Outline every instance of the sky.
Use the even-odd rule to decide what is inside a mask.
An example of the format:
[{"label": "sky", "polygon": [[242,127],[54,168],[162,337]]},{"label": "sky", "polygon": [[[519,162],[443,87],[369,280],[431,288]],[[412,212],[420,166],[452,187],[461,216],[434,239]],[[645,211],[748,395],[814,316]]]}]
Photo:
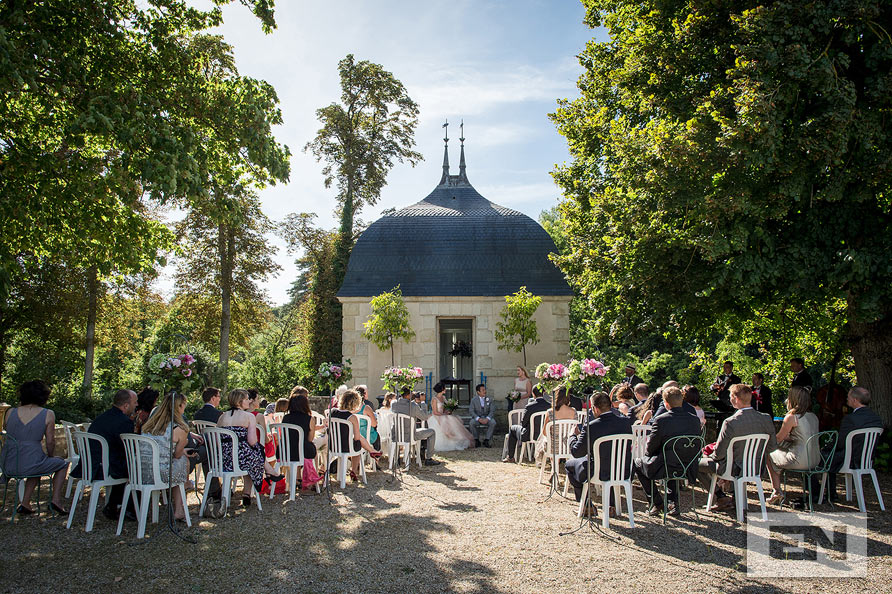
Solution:
[{"label": "sky", "polygon": [[[459,124],[463,119],[468,178],[480,193],[493,202],[523,212],[533,218],[556,204],[561,193],[549,174],[556,164],[568,161],[566,144],[546,115],[555,110],[557,99],[578,97],[576,82],[582,71],[576,56],[590,39],[605,35],[583,24],[584,9],[578,0],[442,0],[345,0],[322,2],[278,0],[275,6],[277,29],[267,36],[248,9],[235,2],[224,8],[224,23],[219,31],[233,47],[239,73],[271,83],[278,93],[284,122],[273,134],[292,151],[290,182],[260,191],[264,212],[276,222],[292,212],[314,212],[321,227],[335,229],[335,189],[324,188],[321,164],[302,149],[320,127],[314,111],[339,99],[340,93],[337,63],[348,54],[380,64],[401,81],[420,109],[415,149],[425,157],[416,167],[398,163],[391,171],[377,205],[364,208],[357,217],[370,224],[387,208],[402,208],[423,199],[436,185],[442,172],[444,122],[448,117],[452,174],[458,174]],[[287,302],[287,291],[296,274],[293,256],[286,253],[282,239],[273,237],[282,271],[264,285],[272,304]],[[162,277],[161,290],[169,295],[172,281],[170,271]]]}]

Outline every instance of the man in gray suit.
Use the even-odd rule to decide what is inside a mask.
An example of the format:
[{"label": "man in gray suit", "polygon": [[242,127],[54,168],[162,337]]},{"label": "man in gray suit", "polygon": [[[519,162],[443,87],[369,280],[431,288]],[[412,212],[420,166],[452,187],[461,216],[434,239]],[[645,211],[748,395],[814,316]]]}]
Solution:
[{"label": "man in gray suit", "polygon": [[485,431],[485,436],[483,444],[487,448],[491,447],[491,440],[495,430],[496,424],[494,417],[494,404],[486,395],[486,389],[485,385],[481,383],[476,386],[476,395],[471,401],[469,411],[471,416],[470,427],[470,431],[474,438],[476,447],[481,446],[479,437],[481,430]]},{"label": "man in gray suit", "polygon": [[[401,392],[401,397],[393,402],[391,406],[392,413],[406,415],[418,421],[425,421],[431,416],[420,408],[417,403],[410,400],[412,393],[408,388],[403,388]],[[435,448],[435,433],[433,429],[429,428],[415,429],[415,436],[421,443],[423,462],[425,466],[439,465],[441,462],[431,459]],[[393,431],[393,439],[396,440],[397,430],[396,420],[394,420]]]},{"label": "man in gray suit", "polygon": [[[771,416],[757,411],[751,407],[752,389],[746,384],[739,383],[730,386],[730,402],[736,412],[724,421],[712,454],[702,457],[699,464],[699,470],[711,480],[711,475],[724,473],[726,467],[729,443],[733,438],[762,433],[770,435],[763,457],[763,466],[766,462],[769,453],[777,449],[776,432]],[[713,510],[732,509],[734,505],[731,497],[727,496],[717,487],[715,504]],[[743,448],[742,444],[736,444],[733,454],[735,466],[741,461]]]}]

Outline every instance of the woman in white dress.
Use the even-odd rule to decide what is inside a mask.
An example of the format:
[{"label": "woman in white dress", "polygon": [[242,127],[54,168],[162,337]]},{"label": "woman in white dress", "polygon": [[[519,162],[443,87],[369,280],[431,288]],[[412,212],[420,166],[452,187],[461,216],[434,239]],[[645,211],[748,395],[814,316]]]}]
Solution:
[{"label": "woman in white dress", "polygon": [[439,382],[433,387],[435,394],[431,401],[431,409],[432,413],[428,420],[428,426],[435,431],[436,438],[435,451],[448,451],[463,450],[473,446],[473,437],[458,417],[445,412],[445,386]]},{"label": "woman in white dress", "polygon": [[517,366],[517,376],[515,379],[514,391],[520,394],[519,399],[514,403],[513,408],[516,409],[523,409],[528,404],[529,400],[532,396],[532,382],[527,372],[523,366]]}]

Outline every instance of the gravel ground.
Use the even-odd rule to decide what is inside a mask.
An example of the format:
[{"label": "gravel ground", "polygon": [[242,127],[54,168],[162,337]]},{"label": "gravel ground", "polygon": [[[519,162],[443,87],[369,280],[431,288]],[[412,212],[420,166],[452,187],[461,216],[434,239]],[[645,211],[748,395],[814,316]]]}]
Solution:
[{"label": "gravel ground", "polygon": [[[193,528],[183,530],[198,542],[190,545],[150,524],[145,541],[135,541],[136,525],[128,522],[121,537],[114,536],[115,525],[98,514],[93,533],[84,533],[86,499],[79,507],[72,530],[66,530],[61,518],[26,518],[10,524],[8,502],[0,519],[0,592],[125,590],[129,592],[192,591],[328,592],[333,591],[390,592],[650,592],[659,589],[669,592],[804,592],[888,591],[892,578],[892,532],[889,512],[880,512],[871,488],[868,500],[868,577],[864,579],[749,579],[746,574],[746,531],[727,514],[690,513],[690,492],[684,493],[682,519],[648,519],[641,490],[635,492],[636,527],[632,530],[623,518],[614,520],[607,533],[585,527],[574,535],[559,535],[578,526],[574,503],[555,497],[543,502],[549,488],[538,484],[538,468],[499,463],[501,441],[494,448],[442,454],[443,465],[412,470],[396,482],[389,473],[370,473],[368,486],[333,487],[333,505],[322,495],[301,495],[296,502],[286,503],[284,495],[264,504],[263,512],[239,507],[225,519],[197,519],[198,501],[190,496]],[[880,476],[886,502],[892,503],[892,479]],[[701,508],[706,499],[699,488],[696,499]]]}]

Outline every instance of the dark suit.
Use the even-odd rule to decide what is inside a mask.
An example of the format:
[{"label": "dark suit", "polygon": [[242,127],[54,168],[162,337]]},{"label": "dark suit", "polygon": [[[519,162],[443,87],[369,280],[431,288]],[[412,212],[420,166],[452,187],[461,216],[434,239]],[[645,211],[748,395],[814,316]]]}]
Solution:
[{"label": "dark suit", "polygon": [[809,388],[813,387],[813,379],[804,367],[794,378],[790,386],[810,387]]},{"label": "dark suit", "polygon": [[[772,418],[768,415],[760,413],[751,407],[736,410],[735,414],[725,420],[721,427],[714,451],[711,455],[701,458],[699,466],[703,472],[715,474],[723,474],[727,463],[728,448],[733,438],[762,433],[770,435],[763,457],[763,466],[767,462],[769,453],[777,449],[776,432]],[[742,460],[743,445],[738,442],[733,453],[733,461],[736,468]]]},{"label": "dark suit", "polygon": [[508,457],[513,457],[517,445],[518,439],[522,442],[531,441],[535,441],[543,429],[542,424],[531,428],[531,418],[535,413],[550,410],[552,405],[550,399],[543,397],[539,397],[527,404],[522,415],[520,425],[513,425],[509,428],[509,432],[507,453]]},{"label": "dark suit", "polygon": [[638,376],[634,374],[631,376],[624,377],[621,383],[628,384],[630,388],[634,390],[635,386],[639,384],[645,382]]},{"label": "dark suit", "polygon": [[[632,419],[614,414],[613,410],[608,410],[586,424],[578,434],[571,437],[569,442],[572,459],[567,461],[565,465],[568,478],[573,486],[577,501],[581,498],[582,486],[588,478],[589,464],[593,463],[592,452],[588,448],[594,448],[595,441],[602,437],[621,434],[632,434]],[[600,465],[600,480],[605,480],[609,478],[611,463],[609,447],[602,447],[599,453]],[[625,471],[626,476],[630,475],[631,469],[631,454],[627,455],[628,467]],[[611,489],[610,505],[614,505],[613,494]]]},{"label": "dark suit", "polygon": [[[109,476],[113,478],[128,478],[125,450],[120,435],[134,432],[134,422],[118,408],[114,406],[101,414],[90,424],[89,432],[104,437],[109,447]],[[106,507],[109,511],[117,513],[117,509],[123,498],[125,485],[113,485],[106,499]],[[91,442],[91,457],[94,469],[101,468],[101,454],[99,446]]]},{"label": "dark suit", "polygon": [[[650,495],[653,481],[666,476],[666,467],[663,452],[663,445],[672,438],[679,436],[700,436],[700,422],[696,414],[692,415],[681,407],[675,407],[653,418],[653,429],[647,439],[645,456],[634,461],[634,470],[639,479],[646,494]],[[683,465],[690,463],[700,455],[699,440],[688,445],[682,439],[669,454],[670,459],[669,470],[680,474]],[[668,495],[670,500],[678,503],[677,482],[670,482],[668,486]],[[691,464],[688,470],[688,480],[695,481],[699,470],[697,464]],[[662,506],[662,496],[657,489],[654,493],[652,504]],[[685,445],[694,446],[685,448]]]},{"label": "dark suit", "polygon": [[222,411],[210,404],[206,404],[198,410],[194,415],[193,420],[204,421],[216,423],[218,422],[219,418],[222,414]]},{"label": "dark suit", "polygon": [[733,408],[730,402],[730,386],[737,384],[742,383],[741,378],[733,373],[729,375],[721,374],[716,379],[714,384],[722,384],[728,387],[716,393],[717,401],[713,401],[713,403],[720,411],[727,412],[733,411]]},{"label": "dark suit", "polygon": [[758,411],[774,417],[772,398],[772,391],[767,385],[763,384],[758,388],[758,394],[754,388],[752,403],[754,408]]},{"label": "dark suit", "polygon": [[[668,412],[665,406],[665,403],[661,401],[659,406],[652,416],[648,424],[653,424],[657,417]],[[679,412],[683,412],[690,415],[697,417],[697,412],[693,405],[687,402],[683,402],[681,408]],[[698,418],[698,424],[699,422],[699,416]],[[699,434],[699,431],[696,433]]]},{"label": "dark suit", "polygon": [[[879,416],[870,408],[863,406],[844,416],[840,425],[839,434],[833,460],[830,466],[831,476],[831,486],[835,485],[835,473],[839,470],[844,460],[847,436],[853,431],[868,428],[882,428],[883,424]],[[860,456],[864,441],[862,436],[856,436],[852,441],[852,454],[849,467],[856,468],[861,468]]]}]

